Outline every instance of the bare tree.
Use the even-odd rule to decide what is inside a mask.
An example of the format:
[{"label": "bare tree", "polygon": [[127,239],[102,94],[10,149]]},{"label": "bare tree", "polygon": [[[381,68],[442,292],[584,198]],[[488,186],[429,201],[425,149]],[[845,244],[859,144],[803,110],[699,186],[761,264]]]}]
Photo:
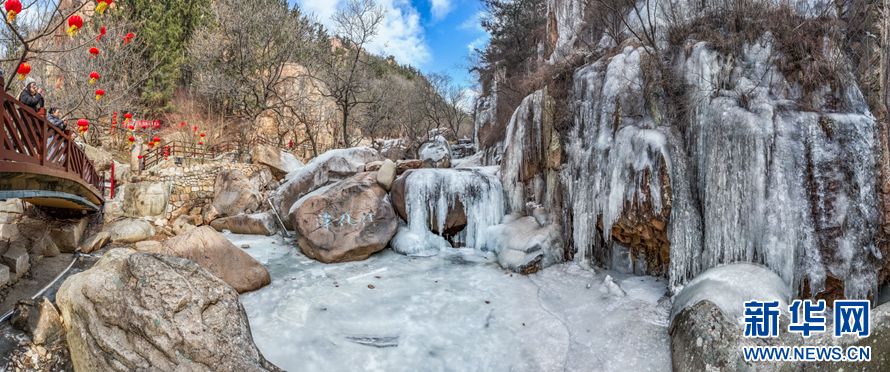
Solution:
[{"label": "bare tree", "polygon": [[342,146],[349,148],[353,143],[350,138],[350,115],[357,106],[373,103],[373,95],[365,94],[371,89],[365,68],[367,55],[363,48],[376,36],[385,16],[384,8],[376,5],[373,0],[350,0],[346,5],[335,13],[332,18],[336,25],[336,38],[329,47],[320,48],[311,69],[312,75],[319,84],[321,93],[334,101],[341,113],[341,124]]},{"label": "bare tree", "polygon": [[437,128],[448,128],[455,137],[460,137],[463,126],[469,122],[469,115],[464,111],[468,98],[465,88],[454,83],[451,77],[444,73],[432,73],[425,76],[429,87],[421,87],[419,97],[423,108],[429,120],[435,123]]},{"label": "bare tree", "polygon": [[235,117],[242,119],[236,129],[241,149],[245,149],[256,133],[255,126],[257,119],[266,112],[282,112],[288,107],[297,104],[284,92],[291,86],[298,83],[301,74],[295,64],[308,58],[311,45],[322,35],[317,28],[317,23],[302,14],[296,5],[290,10],[285,0],[260,0],[245,2],[230,0],[215,1],[212,8],[216,21],[200,28],[189,50],[198,91],[205,95],[219,99]]}]

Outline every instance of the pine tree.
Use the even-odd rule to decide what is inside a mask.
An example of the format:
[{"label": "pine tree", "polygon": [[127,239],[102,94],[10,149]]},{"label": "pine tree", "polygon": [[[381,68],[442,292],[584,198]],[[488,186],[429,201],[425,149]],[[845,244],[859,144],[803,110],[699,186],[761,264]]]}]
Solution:
[{"label": "pine tree", "polygon": [[193,33],[208,13],[210,0],[130,0],[121,4],[115,14],[119,17],[125,17],[138,25],[132,32],[148,46],[143,57],[158,64],[141,95],[143,103],[160,111],[172,110],[170,103],[175,87],[183,81],[181,68],[185,60],[185,52]]}]

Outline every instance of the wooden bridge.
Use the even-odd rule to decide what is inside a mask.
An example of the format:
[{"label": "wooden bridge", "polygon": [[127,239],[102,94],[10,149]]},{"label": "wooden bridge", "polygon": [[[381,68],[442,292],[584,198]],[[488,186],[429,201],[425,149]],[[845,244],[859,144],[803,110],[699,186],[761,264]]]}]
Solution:
[{"label": "wooden bridge", "polygon": [[44,118],[5,92],[0,92],[3,106],[2,115],[3,128],[2,145],[0,149],[0,200],[19,198],[38,206],[66,210],[100,211],[104,202],[105,179],[93,168],[93,162],[87,158],[83,151],[71,138],[71,131],[62,131],[52,125]]}]

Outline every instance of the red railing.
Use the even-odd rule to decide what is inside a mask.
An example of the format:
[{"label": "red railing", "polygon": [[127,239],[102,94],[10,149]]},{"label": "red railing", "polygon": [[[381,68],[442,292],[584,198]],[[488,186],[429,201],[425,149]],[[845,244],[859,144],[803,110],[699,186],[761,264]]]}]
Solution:
[{"label": "red railing", "polygon": [[70,177],[65,178],[75,179],[92,187],[101,201],[104,195],[104,176],[100,175],[93,167],[93,162],[87,158],[83,151],[70,137],[70,131],[61,131],[42,117],[5,92],[0,92],[3,103],[3,127],[4,133],[0,150],[0,171],[4,171],[4,163],[20,163],[29,164],[67,173]]},{"label": "red railing", "polygon": [[[237,152],[240,147],[239,142],[230,140],[221,142],[210,146],[206,146],[179,141],[167,142],[154,146],[147,152],[142,155],[141,170],[151,168],[164,161],[165,156],[179,156],[191,158],[206,159],[208,158],[213,159],[222,154],[233,152]],[[247,143],[246,149],[248,153],[256,144],[262,144],[286,150],[286,148],[277,145],[277,143],[258,137]]]}]

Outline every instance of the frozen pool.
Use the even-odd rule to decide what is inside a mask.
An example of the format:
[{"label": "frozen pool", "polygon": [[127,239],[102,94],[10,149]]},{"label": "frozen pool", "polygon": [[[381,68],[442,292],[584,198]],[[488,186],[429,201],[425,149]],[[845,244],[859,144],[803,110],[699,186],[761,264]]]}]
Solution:
[{"label": "frozen pool", "polygon": [[[255,342],[267,359],[288,371],[669,371],[670,363],[667,321],[670,308],[664,279],[628,276],[599,269],[586,270],[573,263],[555,265],[529,277],[507,273],[497,265],[495,257],[468,249],[444,252],[432,257],[407,257],[386,249],[359,263],[323,264],[304,257],[294,243],[285,243],[281,238],[225,234],[235,245],[250,244],[246,251],[270,269],[272,284],[258,291],[242,295]],[[626,294],[602,289],[605,276],[610,275]]]}]

